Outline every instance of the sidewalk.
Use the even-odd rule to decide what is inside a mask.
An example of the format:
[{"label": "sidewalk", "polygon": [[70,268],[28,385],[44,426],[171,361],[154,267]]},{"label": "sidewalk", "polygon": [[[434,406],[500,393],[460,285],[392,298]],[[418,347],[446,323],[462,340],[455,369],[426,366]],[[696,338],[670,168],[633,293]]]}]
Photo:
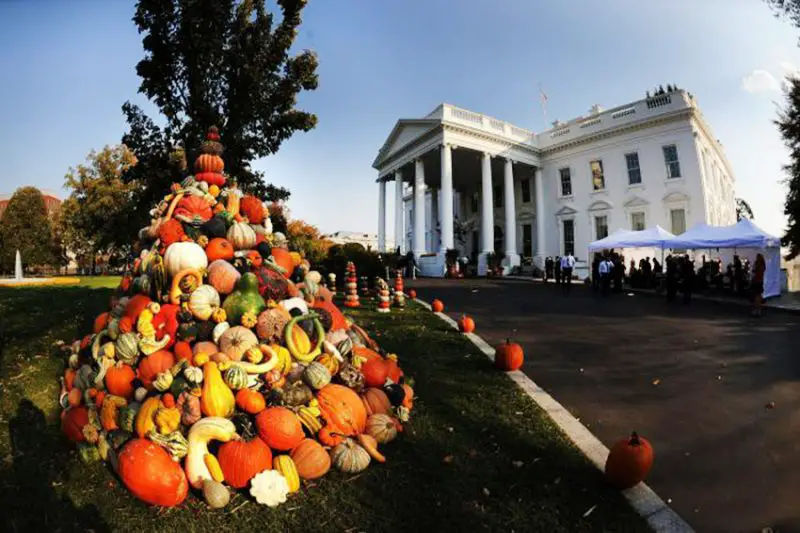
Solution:
[{"label": "sidewalk", "polygon": [[[800,293],[784,293],[780,297],[772,298],[766,301],[763,306],[766,309],[774,309],[791,313],[800,314]],[[691,298],[694,300],[707,301],[719,303],[750,307],[751,303],[746,299],[721,296],[705,295],[693,293]],[[662,297],[653,289],[635,289],[625,286],[622,291],[629,293],[639,294]],[[523,281],[528,281],[542,283],[542,279],[523,276],[504,276],[505,279],[509,279]],[[573,281],[573,285],[583,286],[583,281]],[[554,284],[554,282],[547,282]]]}]

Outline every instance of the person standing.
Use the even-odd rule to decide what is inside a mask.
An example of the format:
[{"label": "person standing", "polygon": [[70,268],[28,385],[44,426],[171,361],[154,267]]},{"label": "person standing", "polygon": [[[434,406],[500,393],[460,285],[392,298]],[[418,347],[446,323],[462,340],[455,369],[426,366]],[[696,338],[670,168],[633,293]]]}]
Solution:
[{"label": "person standing", "polygon": [[692,293],[694,286],[694,281],[695,275],[693,262],[687,254],[683,259],[682,267],[682,290],[685,304],[689,304],[691,301]]},{"label": "person standing", "polygon": [[666,259],[666,289],[667,297],[666,295],[667,302],[674,302],[678,288],[678,277],[676,259],[670,255]]},{"label": "person standing", "polygon": [[605,297],[608,295],[611,275],[610,268],[611,262],[605,257],[600,260],[598,265],[599,281],[602,296]]},{"label": "person standing", "polygon": [[561,258],[558,256],[556,256],[554,262],[555,280],[557,287],[561,285],[562,277],[561,262]]},{"label": "person standing", "polygon": [[599,254],[595,254],[592,263],[591,274],[592,290],[596,293],[600,289],[602,276],[600,270],[600,265],[603,260]]},{"label": "person standing", "polygon": [[571,291],[571,285],[573,269],[575,264],[575,259],[571,252],[567,252],[565,256],[561,257],[561,274],[563,279],[562,282],[562,291],[568,293]]},{"label": "person standing", "polygon": [[622,293],[623,286],[623,282],[625,275],[625,267],[624,258],[616,253],[612,262],[612,273],[614,285],[613,289],[615,293]]},{"label": "person standing", "polygon": [[753,316],[760,317],[762,312],[764,281],[764,276],[766,268],[765,260],[762,254],[758,252],[755,262],[751,284],[750,286],[753,300],[753,308],[752,312]]}]

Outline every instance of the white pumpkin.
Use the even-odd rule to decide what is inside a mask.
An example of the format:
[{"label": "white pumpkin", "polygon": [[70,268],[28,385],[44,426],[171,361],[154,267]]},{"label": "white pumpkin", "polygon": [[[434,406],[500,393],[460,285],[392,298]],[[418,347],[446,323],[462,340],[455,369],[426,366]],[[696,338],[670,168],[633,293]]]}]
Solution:
[{"label": "white pumpkin", "polygon": [[243,356],[249,349],[258,345],[258,339],[254,333],[248,328],[241,326],[235,326],[228,329],[220,336],[219,343],[219,350],[234,361],[241,361]]},{"label": "white pumpkin", "polygon": [[205,252],[202,247],[193,242],[177,242],[170,245],[167,249],[164,258],[164,262],[166,270],[170,277],[173,277],[183,270],[188,269],[205,269],[208,265],[208,259]]},{"label": "white pumpkin", "polygon": [[228,229],[227,238],[233,245],[235,250],[245,250],[253,248],[256,244],[257,237],[256,233],[249,224],[242,222],[236,222]]},{"label": "white pumpkin", "polygon": [[220,296],[216,289],[210,285],[202,285],[191,293],[189,301],[189,309],[196,318],[203,321],[208,320],[213,312],[220,306]]}]

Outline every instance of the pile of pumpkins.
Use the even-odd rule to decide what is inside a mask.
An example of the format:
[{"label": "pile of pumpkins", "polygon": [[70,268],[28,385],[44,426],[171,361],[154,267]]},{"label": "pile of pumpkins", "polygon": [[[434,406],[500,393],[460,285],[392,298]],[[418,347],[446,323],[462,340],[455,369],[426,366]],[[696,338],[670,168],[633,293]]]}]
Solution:
[{"label": "pile of pumpkins", "polygon": [[378,447],[392,441],[401,432],[413,406],[414,393],[393,354],[385,354],[365,331],[345,317],[334,303],[335,288],[326,289],[320,276],[299,254],[286,250],[286,237],[274,231],[263,200],[241,192],[226,178],[218,130],[211,128],[196,161],[194,174],[173,185],[169,194],[152,211],[152,224],[139,232],[139,256],[130,275],[124,276],[106,311],[96,318],[92,334],[63,347],[68,364],[61,382],[62,430],[85,462],[107,460],[131,494],[149,504],[168,507],[182,504],[192,487],[215,509],[228,504],[232,489],[244,489],[259,503],[276,507],[305,481],[322,477],[333,467],[348,474],[362,471],[373,461],[386,461]]}]

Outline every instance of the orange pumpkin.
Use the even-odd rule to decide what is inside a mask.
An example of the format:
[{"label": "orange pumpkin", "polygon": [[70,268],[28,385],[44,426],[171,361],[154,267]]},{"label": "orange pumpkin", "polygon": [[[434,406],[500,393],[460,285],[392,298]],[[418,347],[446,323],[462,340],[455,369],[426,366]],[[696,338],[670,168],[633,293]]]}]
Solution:
[{"label": "orange pumpkin", "polygon": [[432,303],[431,302],[431,307],[433,312],[439,313],[443,312],[444,308],[444,306],[442,302],[438,299],[434,299]]},{"label": "orange pumpkin", "polygon": [[191,343],[184,341],[180,341],[175,343],[174,348],[174,353],[178,361],[185,360],[191,362],[193,357],[193,353]]},{"label": "orange pumpkin", "polygon": [[89,423],[88,409],[82,405],[77,407],[73,407],[63,413],[61,421],[61,427],[62,431],[67,438],[74,442],[83,442],[85,438],[82,431],[83,427]]},{"label": "orange pumpkin", "polygon": [[294,270],[294,262],[289,251],[285,249],[276,247],[271,249],[271,254],[274,259],[276,264],[286,270],[285,271],[284,276],[289,279]]},{"label": "orange pumpkin", "polygon": [[383,387],[388,377],[389,369],[385,360],[381,357],[376,358],[372,358],[362,364],[361,371],[364,376],[366,386],[371,387]]},{"label": "orange pumpkin", "polygon": [[67,396],[68,403],[71,407],[75,407],[80,406],[83,398],[82,392],[79,388],[75,387],[71,390],[70,390]]},{"label": "orange pumpkin", "polygon": [[159,225],[158,233],[158,237],[160,240],[162,245],[166,247],[176,242],[181,242],[186,236],[182,223],[176,219],[171,219]]},{"label": "orange pumpkin", "polygon": [[458,322],[458,326],[460,331],[464,333],[472,333],[475,329],[475,325],[474,320],[470,317],[466,315],[462,315],[462,318]]},{"label": "orange pumpkin", "polygon": [[295,465],[298,474],[300,478],[310,480],[317,479],[323,476],[330,470],[331,460],[329,455],[322,446],[315,440],[306,438],[297,446],[292,451],[290,455]]},{"label": "orange pumpkin", "polygon": [[123,316],[129,318],[134,324],[140,313],[151,303],[151,299],[149,297],[142,294],[137,294],[130,299],[127,304]]},{"label": "orange pumpkin", "polygon": [[403,384],[402,386],[406,393],[403,401],[402,406],[407,408],[410,412],[412,410],[413,406],[414,395],[414,391],[412,387],[407,384]]},{"label": "orange pumpkin", "polygon": [[[225,177],[223,174],[215,172],[199,172],[195,174],[195,178],[199,181],[205,182],[211,185],[217,185],[219,188],[225,184]],[[215,207],[215,212],[224,211],[224,204],[218,203]]]},{"label": "orange pumpkin", "polygon": [[208,258],[209,263],[219,259],[230,260],[234,258],[234,249],[232,244],[226,238],[218,238],[211,239],[205,249],[206,254]]},{"label": "orange pumpkin", "polygon": [[250,223],[258,225],[263,223],[265,218],[265,211],[261,200],[251,195],[246,195],[241,198],[240,205],[240,213],[247,218]]},{"label": "orange pumpkin", "polygon": [[126,444],[118,456],[118,473],[124,484],[133,495],[148,504],[166,507],[171,507],[181,504],[185,499],[188,493],[188,484],[185,473],[178,462],[173,461],[164,448],[146,439],[133,439]]},{"label": "orange pumpkin", "polygon": [[256,425],[259,435],[270,448],[282,451],[287,451],[298,445],[304,439],[304,434],[301,423],[295,414],[289,409],[282,407],[270,407],[259,413],[256,417]]},{"label": "orange pumpkin", "polygon": [[317,398],[322,417],[327,424],[318,433],[319,439],[324,445],[335,446],[344,441],[344,437],[360,434],[364,431],[366,424],[366,410],[359,396],[352,390],[345,386],[334,384],[329,384],[319,391]]},{"label": "orange pumpkin", "polygon": [[186,217],[190,219],[199,219],[203,221],[208,221],[213,215],[212,209],[209,203],[204,198],[197,196],[192,195],[188,196],[184,196],[178,203],[173,216],[179,216]]},{"label": "orange pumpkin", "polygon": [[382,359],[381,355],[376,352],[370,348],[364,346],[360,346],[354,345],[352,350],[355,355],[368,361],[375,359]]},{"label": "orange pumpkin", "polygon": [[166,350],[159,350],[149,355],[140,361],[138,368],[138,376],[145,388],[151,390],[153,386],[153,382],[159,373],[169,370],[175,363],[173,354]]},{"label": "orange pumpkin", "polygon": [[652,447],[648,441],[633,431],[630,437],[619,441],[611,448],[605,466],[605,475],[609,482],[615,487],[621,490],[630,488],[644,480],[652,467],[654,455]]},{"label": "orange pumpkin", "polygon": [[130,365],[119,363],[107,369],[105,380],[105,386],[109,393],[113,395],[125,398],[129,398],[133,396],[134,390],[133,382],[136,377],[135,373]]},{"label": "orange pumpkin", "polygon": [[64,383],[66,391],[68,392],[72,390],[74,384],[74,380],[76,376],[76,370],[69,368],[64,372]]},{"label": "orange pumpkin", "polygon": [[384,391],[378,388],[369,388],[362,394],[362,399],[367,415],[378,414],[387,414],[391,413],[392,407],[390,400]]},{"label": "orange pumpkin", "polygon": [[263,263],[263,259],[261,255],[258,251],[253,250],[248,252],[246,257],[250,260],[252,267],[256,268],[261,267]]},{"label": "orange pumpkin", "polygon": [[264,396],[260,393],[254,390],[246,388],[243,388],[236,393],[236,405],[242,410],[250,414],[258,414],[266,408],[266,404]]},{"label": "orange pumpkin", "polygon": [[110,314],[109,312],[104,312],[97,316],[94,322],[93,331],[95,334],[99,333],[104,330],[107,326],[109,322],[109,318]]},{"label": "orange pumpkin", "polygon": [[398,364],[396,358],[392,357],[387,357],[386,361],[386,365],[388,370],[388,378],[392,380],[395,383],[399,383],[404,374],[404,373]]},{"label": "orange pumpkin", "polygon": [[505,342],[495,347],[495,367],[504,371],[514,371],[519,369],[522,365],[524,361],[524,355],[522,347],[518,344],[508,340]]},{"label": "orange pumpkin", "polygon": [[227,442],[220,447],[217,458],[226,483],[237,489],[244,488],[256,474],[272,468],[272,453],[268,445],[261,438],[255,438],[249,441],[241,440]]},{"label": "orange pumpkin", "polygon": [[415,300],[417,296],[416,290],[414,289],[409,289],[407,294],[410,299]]},{"label": "orange pumpkin", "polygon": [[213,173],[220,174],[224,169],[224,161],[220,156],[212,154],[200,154],[195,161],[195,171],[202,173]]}]

